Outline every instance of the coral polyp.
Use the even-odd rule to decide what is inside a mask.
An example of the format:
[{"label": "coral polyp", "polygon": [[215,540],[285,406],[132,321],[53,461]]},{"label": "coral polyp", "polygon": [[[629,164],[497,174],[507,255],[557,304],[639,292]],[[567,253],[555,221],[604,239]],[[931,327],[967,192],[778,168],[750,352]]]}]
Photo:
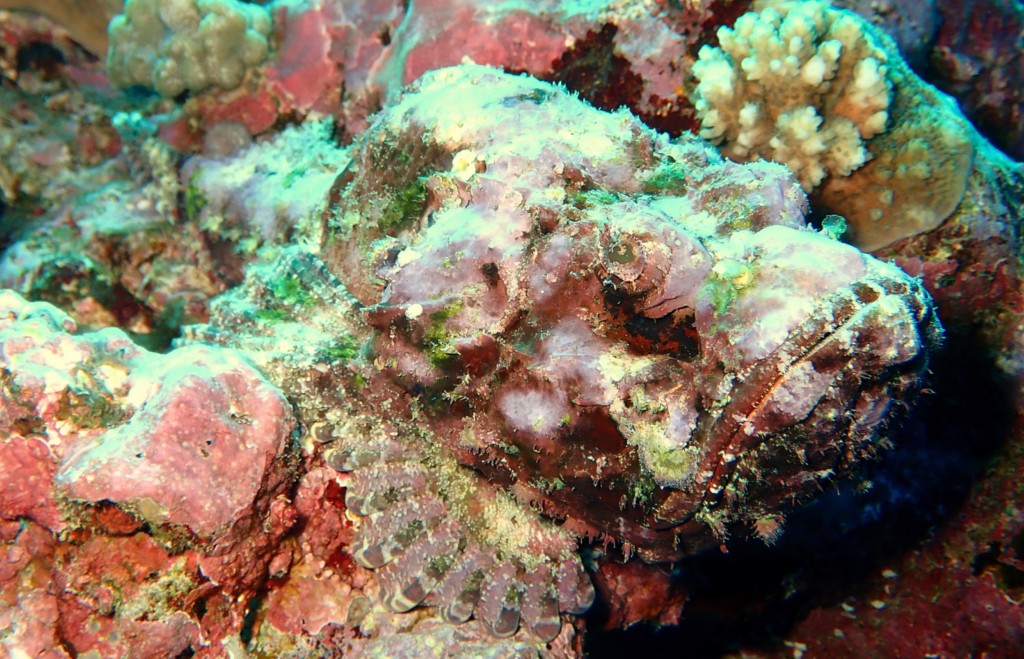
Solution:
[{"label": "coral polyp", "polygon": [[628,114],[600,112],[556,86],[477,65],[429,72],[375,118],[335,183],[332,204],[305,232],[305,245],[280,250],[249,269],[246,282],[214,303],[210,324],[186,329],[186,338],[244,346],[291,398],[328,464],[345,474],[346,506],[360,524],[352,556],[380,574],[383,602],[396,612],[434,604],[450,622],[479,618],[499,637],[525,627],[545,641],[559,634],[559,614],[585,611],[595,595],[577,550],[580,541],[600,540],[608,550],[650,561],[672,561],[739,535],[773,536],[787,509],[887,446],[887,427],[918,391],[941,332],[926,292],[902,272],[805,225],[805,195],[786,169],[770,163],[728,163],[695,137],[669,141]]}]

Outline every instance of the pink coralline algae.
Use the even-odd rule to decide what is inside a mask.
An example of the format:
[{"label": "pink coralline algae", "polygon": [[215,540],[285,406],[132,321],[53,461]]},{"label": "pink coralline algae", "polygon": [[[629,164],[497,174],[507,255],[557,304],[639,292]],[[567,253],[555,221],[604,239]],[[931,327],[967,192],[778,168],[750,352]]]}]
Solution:
[{"label": "pink coralline algae", "polygon": [[[243,592],[261,582],[280,536],[294,523],[278,499],[292,481],[292,414],[284,397],[237,354],[221,348],[193,346],[160,356],[137,347],[117,328],[76,335],[73,320],[50,304],[27,302],[10,291],[0,294],[0,362],[3,388],[0,397],[0,476],[0,509],[9,569],[0,578],[2,647],[14,656],[49,647],[52,656],[66,656],[58,647],[100,651],[113,657],[129,650],[142,656],[172,656],[201,641],[200,624],[181,610],[185,601],[204,591]],[[52,582],[55,588],[36,589],[31,584]]]},{"label": "pink coralline algae", "polygon": [[939,2],[941,22],[930,56],[933,80],[937,87],[956,97],[964,111],[994,143],[1017,160],[1024,158],[1024,92],[1021,85],[1024,80],[1024,52],[1021,35],[1024,28],[1024,9],[1020,2],[1011,0],[978,0],[970,2]]},{"label": "pink coralline algae", "polygon": [[481,618],[496,636],[513,635],[521,624],[542,640],[559,635],[559,612],[580,612],[590,605],[594,593],[575,549],[579,539],[601,540],[611,552],[666,562],[742,535],[774,539],[791,502],[805,498],[886,446],[886,428],[917,391],[940,333],[928,296],[913,278],[804,225],[805,197],[788,173],[776,164],[729,164],[696,139],[667,140],[626,113],[601,113],[556,86],[468,64],[425,74],[368,127],[335,187],[337,200],[310,231],[312,249],[293,247],[249,270],[246,284],[216,301],[209,325],[187,328],[187,339],[223,342],[246,349],[291,398],[328,464],[347,473],[346,506],[360,520],[351,555],[363,566],[377,570],[386,604],[397,612],[432,603],[449,622]]},{"label": "pink coralline algae", "polygon": [[612,110],[624,104],[658,129],[678,131],[694,121],[682,82],[694,59],[699,40],[724,20],[741,12],[748,3],[744,0],[705,0],[683,3],[625,3],[613,0],[575,4],[546,0],[531,3],[423,0],[412,4],[389,0],[339,1],[333,0],[307,0],[271,5],[277,44],[266,63],[253,71],[238,88],[192,95],[183,105],[181,115],[166,122],[162,133],[174,144],[184,147],[195,142],[200,133],[222,121],[240,122],[255,134],[269,131],[285,117],[333,114],[346,134],[352,137],[368,125],[368,117],[426,71],[470,61],[564,82],[599,107]]},{"label": "pink coralline algae", "polygon": [[[13,469],[4,483],[15,499],[9,503],[22,514],[46,500],[25,501],[19,491],[47,485],[37,475],[53,470],[58,495],[77,505],[107,503],[123,506],[155,526],[173,525],[207,539],[230,526],[256,501],[260,488],[280,489],[284,475],[272,476],[286,452],[291,423],[287,405],[282,396],[239,357],[225,350],[194,346],[165,357],[150,355],[114,329],[79,337],[64,332],[74,329],[71,319],[46,303],[25,303],[12,293],[4,294],[3,357],[6,378],[2,417],[9,438],[3,447],[26,461],[43,457],[33,469]],[[44,509],[37,520],[59,530],[65,526]],[[14,485],[27,477],[27,488]]]}]

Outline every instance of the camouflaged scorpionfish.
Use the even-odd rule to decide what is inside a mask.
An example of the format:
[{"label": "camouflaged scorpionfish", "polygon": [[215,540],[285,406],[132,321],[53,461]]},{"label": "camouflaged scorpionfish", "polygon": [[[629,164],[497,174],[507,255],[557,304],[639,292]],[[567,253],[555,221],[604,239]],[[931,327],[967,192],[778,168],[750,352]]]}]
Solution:
[{"label": "camouflaged scorpionfish", "polygon": [[788,504],[818,490],[823,480],[844,474],[884,446],[887,423],[917,391],[941,332],[926,292],[906,274],[805,225],[806,198],[785,168],[770,163],[730,164],[695,137],[669,141],[625,112],[602,113],[553,85],[473,65],[427,73],[362,135],[310,247],[286,247],[273,264],[250,268],[246,285],[217,302],[210,325],[190,330],[190,339],[241,342],[288,393],[328,463],[347,474],[347,507],[362,518],[353,557],[378,571],[386,604],[397,611],[433,604],[450,621],[483,620],[497,636],[512,635],[522,625],[544,640],[559,634],[561,612],[581,612],[595,596],[576,549],[580,539],[605,540],[647,561],[669,561],[721,542],[727,533],[772,533]]}]

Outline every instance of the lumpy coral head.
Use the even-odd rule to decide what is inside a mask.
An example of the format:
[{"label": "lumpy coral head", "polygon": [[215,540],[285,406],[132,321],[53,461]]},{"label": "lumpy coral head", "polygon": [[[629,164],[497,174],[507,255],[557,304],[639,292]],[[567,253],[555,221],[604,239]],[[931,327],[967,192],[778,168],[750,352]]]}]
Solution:
[{"label": "lumpy coral head", "polygon": [[113,18],[108,28],[110,44],[107,54],[107,62],[111,80],[119,86],[142,85],[151,87],[165,97],[173,97],[185,92],[200,92],[211,86],[232,90],[241,83],[248,70],[262,62],[267,56],[271,22],[268,11],[256,5],[235,0],[126,0],[123,12]]},{"label": "lumpy coral head", "polygon": [[898,269],[804,226],[805,199],[798,185],[780,165],[728,163],[693,137],[671,142],[625,112],[601,113],[556,86],[475,65],[428,72],[366,131],[349,170],[339,179],[339,202],[323,233],[322,257],[359,300],[365,321],[376,330],[373,361],[393,382],[425,401],[425,421],[461,463],[581,535],[614,540],[652,560],[670,560],[721,540],[728,530],[763,529],[791,502],[817,490],[824,479],[843,474],[884,445],[886,422],[918,389],[940,332],[930,300],[919,284]]}]

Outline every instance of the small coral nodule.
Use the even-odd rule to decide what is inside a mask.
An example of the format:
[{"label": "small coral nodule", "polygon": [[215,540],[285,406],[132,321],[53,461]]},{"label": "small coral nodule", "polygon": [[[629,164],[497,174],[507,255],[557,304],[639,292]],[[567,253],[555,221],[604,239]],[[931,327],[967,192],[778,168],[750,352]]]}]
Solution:
[{"label": "small coral nodule", "polygon": [[[478,617],[499,637],[525,627],[544,640],[559,634],[561,613],[585,611],[595,595],[576,548],[580,540],[597,540],[648,561],[671,561],[742,534],[777,535],[784,510],[881,451],[889,424],[919,389],[941,332],[929,298],[918,282],[894,268],[805,225],[806,196],[786,169],[773,163],[729,163],[696,137],[669,141],[626,113],[599,112],[556,86],[474,65],[428,72],[375,118],[335,185],[335,199],[304,246],[279,251],[276,260],[250,268],[245,284],[217,301],[208,326],[188,329],[186,338],[244,344],[293,401],[329,465],[345,473],[348,508],[360,522],[354,557],[379,573],[385,603],[397,612],[431,603],[451,622]],[[280,279],[302,282],[302,300],[282,299]],[[342,339],[348,348],[341,359],[326,358]]]}]

